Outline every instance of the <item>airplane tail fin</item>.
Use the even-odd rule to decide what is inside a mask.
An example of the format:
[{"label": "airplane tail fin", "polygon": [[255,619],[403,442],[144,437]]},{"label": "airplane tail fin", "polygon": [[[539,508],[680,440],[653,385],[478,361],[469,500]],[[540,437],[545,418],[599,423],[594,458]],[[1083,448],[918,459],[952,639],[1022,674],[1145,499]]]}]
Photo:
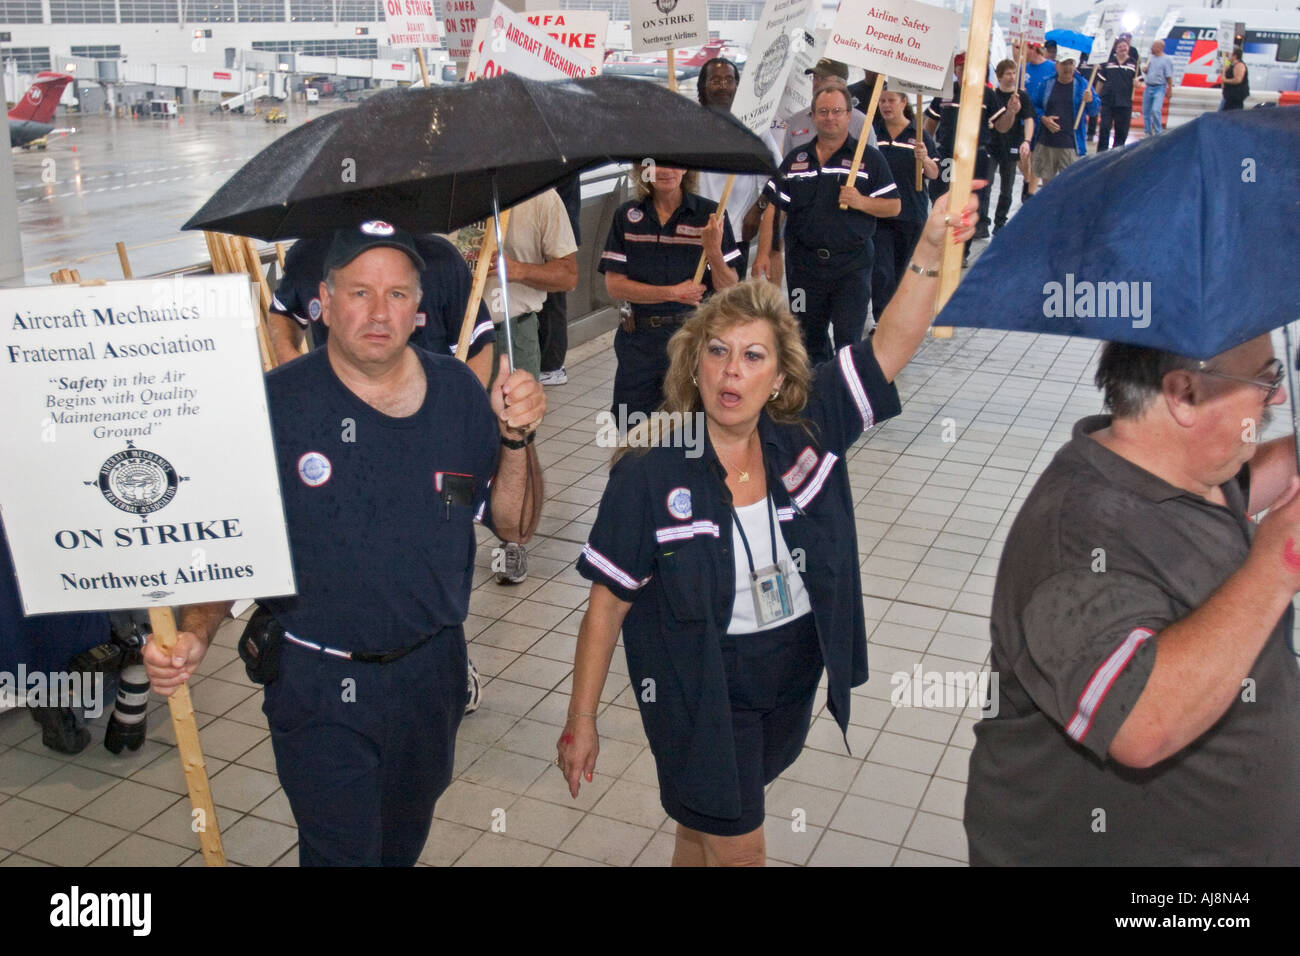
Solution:
[{"label": "airplane tail fin", "polygon": [[10,120],[25,120],[40,123],[50,123],[65,87],[74,80],[70,75],[45,71],[39,74],[31,87],[8,114]]},{"label": "airplane tail fin", "polygon": [[702,47],[687,61],[679,62],[678,66],[701,66],[709,60],[720,55],[725,45],[722,40],[711,40]]}]

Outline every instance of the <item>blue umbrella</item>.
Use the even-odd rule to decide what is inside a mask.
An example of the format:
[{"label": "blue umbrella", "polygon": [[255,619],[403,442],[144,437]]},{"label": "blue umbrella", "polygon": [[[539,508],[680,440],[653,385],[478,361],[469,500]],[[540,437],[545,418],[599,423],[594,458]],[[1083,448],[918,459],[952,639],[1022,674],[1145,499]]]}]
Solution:
[{"label": "blue umbrella", "polygon": [[1081,51],[1084,54],[1088,54],[1092,49],[1094,38],[1089,35],[1066,29],[1056,29],[1045,33],[1045,40],[1054,42],[1059,46]]},{"label": "blue umbrella", "polygon": [[1300,240],[1300,107],[1276,107],[1206,114],[1167,133],[1073,164],[1024,206],[982,254],[939,315],[936,324],[1073,335],[1157,348],[1203,360],[1300,318],[1300,286],[1296,279]]}]

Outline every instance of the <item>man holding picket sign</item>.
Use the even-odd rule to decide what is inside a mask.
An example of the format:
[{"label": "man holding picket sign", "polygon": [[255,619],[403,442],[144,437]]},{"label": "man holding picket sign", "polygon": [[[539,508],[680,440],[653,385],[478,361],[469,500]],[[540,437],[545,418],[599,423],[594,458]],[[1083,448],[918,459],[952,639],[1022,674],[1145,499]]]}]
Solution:
[{"label": "man holding picket sign", "polygon": [[[334,234],[321,286],[322,320],[332,329],[326,347],[269,374],[266,387],[299,594],[264,601],[242,643],[256,640],[278,773],[299,828],[301,865],[413,865],[424,847],[436,799],[451,781],[455,738],[466,700],[466,651],[462,625],[467,614],[475,548],[474,519],[481,518],[507,540],[526,540],[536,517],[524,515],[527,448],[546,408],[542,387],[525,371],[508,372],[505,357],[490,397],[462,362],[409,347],[419,301],[421,259],[411,235],[387,223],[372,221]],[[181,608],[179,640],[169,654],[150,642],[144,660],[155,690],[167,696],[193,675],[231,604],[213,603]],[[264,670],[278,656],[278,674]]]}]

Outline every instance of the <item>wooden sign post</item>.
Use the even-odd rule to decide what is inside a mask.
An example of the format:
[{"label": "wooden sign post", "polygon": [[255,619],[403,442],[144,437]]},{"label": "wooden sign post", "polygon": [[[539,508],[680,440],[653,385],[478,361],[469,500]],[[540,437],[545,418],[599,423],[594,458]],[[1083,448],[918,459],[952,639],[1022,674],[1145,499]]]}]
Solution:
[{"label": "wooden sign post", "polygon": [[[207,866],[226,866],[226,859],[195,719],[188,682],[177,687],[168,699],[173,728],[194,816],[192,826],[199,834],[200,846]],[[149,608],[150,629],[163,652],[170,652],[179,638],[171,608]]]},{"label": "wooden sign post", "polygon": [[[862,133],[859,137],[847,183],[856,183],[858,173],[861,168],[862,160],[869,137],[870,126],[877,109],[879,100],[885,81],[885,74],[877,73],[869,100],[869,105]],[[840,204],[839,208],[844,211],[848,208],[846,204]]]},{"label": "wooden sign post", "polygon": [[[979,128],[983,107],[993,9],[993,0],[974,0],[969,30],[969,46],[966,53],[954,147],[955,154],[950,188],[948,194],[948,210],[958,213],[964,208],[970,196],[979,137]],[[945,243],[935,314],[940,311],[960,281],[963,250],[959,244]]]}]

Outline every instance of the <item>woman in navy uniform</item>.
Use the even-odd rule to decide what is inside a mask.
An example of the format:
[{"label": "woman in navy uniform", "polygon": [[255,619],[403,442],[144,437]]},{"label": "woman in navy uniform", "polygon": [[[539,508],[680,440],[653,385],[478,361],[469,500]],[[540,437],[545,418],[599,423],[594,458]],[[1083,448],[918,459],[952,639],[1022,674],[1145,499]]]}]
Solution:
[{"label": "woman in navy uniform", "polygon": [[901,411],[893,380],[916,351],[929,325],[944,243],[969,237],[978,203],[972,195],[958,227],[950,234],[942,198],[929,219],[908,270],[874,338],[841,350],[835,360],[810,370],[797,324],[777,289],[759,278],[741,284],[707,301],[672,338],[664,408],[701,422],[703,446],[669,427],[645,451],[620,449],[577,570],[593,584],[578,638],[568,720],[557,744],[557,763],[576,798],[582,778],[592,781],[598,753],[597,710],[618,635],[622,628],[630,677],[656,764],[664,809],[678,822],[675,865],[761,864],[765,860],[763,788],[797,758],[810,726],[814,697],[823,665],[828,673],[829,710],[843,732],[848,727],[850,688],[867,680],[865,628],[851,491],[844,459],[862,431]]},{"label": "woman in navy uniform", "polygon": [[[939,174],[936,145],[930,134],[923,132],[919,143],[915,131],[915,118],[906,94],[885,90],[880,95],[875,126],[878,148],[888,163],[898,190],[902,208],[897,216],[878,220],[874,241],[875,246],[872,277],[872,309],[875,320],[879,322],[899,282],[919,238],[929,210],[929,199],[924,180],[935,180]],[[918,157],[924,172],[921,189],[915,189],[915,170]]]},{"label": "woman in navy uniform", "polygon": [[[739,280],[732,266],[740,257],[727,216],[716,217],[717,203],[694,194],[696,174],[655,164],[635,166],[635,182],[640,199],[627,202],[616,211],[597,269],[605,275],[606,287],[611,298],[628,302],[632,311],[615,335],[614,348],[618,363],[614,379],[613,414],[617,422],[634,412],[648,413],[659,406],[668,365],[667,340],[709,292],[727,288]],[[706,254],[707,264],[702,284],[693,279],[701,251]]]}]

